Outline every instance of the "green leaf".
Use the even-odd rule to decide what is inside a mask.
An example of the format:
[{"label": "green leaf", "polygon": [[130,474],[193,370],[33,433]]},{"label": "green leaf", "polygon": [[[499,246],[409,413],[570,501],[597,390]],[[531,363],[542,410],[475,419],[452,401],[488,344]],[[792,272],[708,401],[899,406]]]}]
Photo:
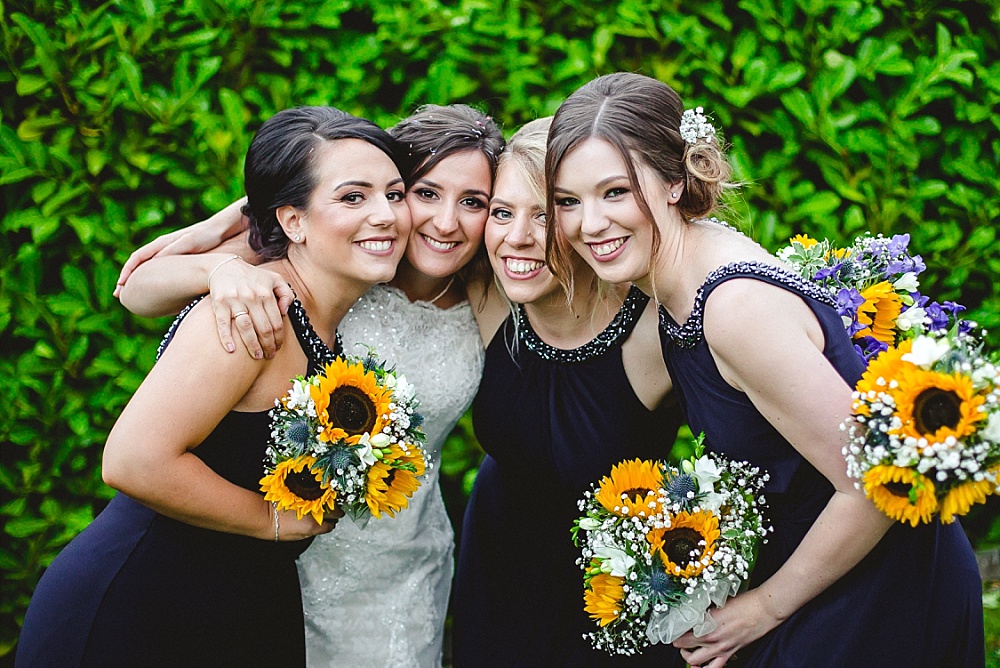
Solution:
[{"label": "green leaf", "polygon": [[23,517],[10,520],[4,526],[4,531],[9,535],[15,538],[25,538],[32,535],[42,533],[51,526],[50,522],[44,519],[27,517]]},{"label": "green leaf", "polygon": [[26,74],[19,76],[17,80],[16,91],[18,95],[25,97],[33,95],[48,86],[50,82],[47,78]]}]

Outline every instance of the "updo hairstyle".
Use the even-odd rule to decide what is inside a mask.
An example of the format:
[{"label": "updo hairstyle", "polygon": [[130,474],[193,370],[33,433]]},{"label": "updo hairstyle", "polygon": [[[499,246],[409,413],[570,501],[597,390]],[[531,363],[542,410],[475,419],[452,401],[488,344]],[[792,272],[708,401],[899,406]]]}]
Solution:
[{"label": "updo hairstyle", "polygon": [[383,151],[399,169],[396,143],[389,134],[370,121],[353,116],[333,107],[307,106],[280,111],[264,123],[253,139],[246,156],[244,175],[247,200],[242,212],[249,218],[249,244],[265,261],[286,258],[289,242],[274,213],[281,207],[289,205],[307,211],[310,198],[317,185],[317,162],[322,149],[331,141],[350,138],[360,139]]}]

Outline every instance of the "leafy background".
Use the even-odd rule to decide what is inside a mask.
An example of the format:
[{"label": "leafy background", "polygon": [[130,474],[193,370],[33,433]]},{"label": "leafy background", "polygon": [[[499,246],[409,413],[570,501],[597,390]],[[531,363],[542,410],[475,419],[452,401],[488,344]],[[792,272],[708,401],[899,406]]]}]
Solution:
[{"label": "leafy background", "polygon": [[[0,1],[0,408],[0,662],[7,665],[33,584],[56,553],[93,518],[111,496],[99,473],[102,445],[112,422],[148,369],[165,322],[130,317],[111,296],[118,268],[133,248],[164,232],[200,219],[241,195],[241,160],[254,130],[275,111],[298,104],[332,104],[389,126],[422,103],[470,102],[492,113],[510,133],[525,121],[553,113],[565,95],[595,75],[617,70],[641,71],[673,85],[690,104],[704,105],[725,132],[743,189],[730,215],[771,250],[798,231],[844,241],[861,232],[908,233],[928,264],[921,292],[962,302],[1000,345],[1000,246],[995,225],[1000,207],[1000,12],[995,1],[873,0],[558,0],[542,3],[519,0],[339,0],[269,3],[250,0],[40,0]],[[466,417],[448,441],[442,469],[451,511],[457,517],[480,456]],[[965,526],[979,548],[1000,543],[994,502],[972,516]]]}]

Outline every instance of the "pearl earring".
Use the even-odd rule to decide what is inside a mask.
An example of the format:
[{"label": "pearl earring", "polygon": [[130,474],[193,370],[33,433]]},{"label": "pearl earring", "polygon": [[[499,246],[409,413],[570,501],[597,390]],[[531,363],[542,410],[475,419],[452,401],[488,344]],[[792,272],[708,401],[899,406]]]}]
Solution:
[{"label": "pearl earring", "polygon": [[295,242],[299,242],[301,239],[300,235],[296,234],[297,235],[294,235],[293,239]]}]

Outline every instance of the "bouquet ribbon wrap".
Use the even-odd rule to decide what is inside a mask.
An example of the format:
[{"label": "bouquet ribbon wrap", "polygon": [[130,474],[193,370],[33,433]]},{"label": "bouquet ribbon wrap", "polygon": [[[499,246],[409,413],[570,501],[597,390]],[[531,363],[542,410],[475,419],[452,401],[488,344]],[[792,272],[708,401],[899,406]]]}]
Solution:
[{"label": "bouquet ribbon wrap", "polygon": [[719,582],[717,587],[710,593],[703,589],[697,589],[685,601],[664,611],[653,611],[645,633],[652,644],[660,643],[670,644],[689,630],[693,631],[695,636],[701,637],[715,630],[717,624],[708,611],[712,604],[722,607],[727,598],[738,591],[740,584],[726,580]]}]

